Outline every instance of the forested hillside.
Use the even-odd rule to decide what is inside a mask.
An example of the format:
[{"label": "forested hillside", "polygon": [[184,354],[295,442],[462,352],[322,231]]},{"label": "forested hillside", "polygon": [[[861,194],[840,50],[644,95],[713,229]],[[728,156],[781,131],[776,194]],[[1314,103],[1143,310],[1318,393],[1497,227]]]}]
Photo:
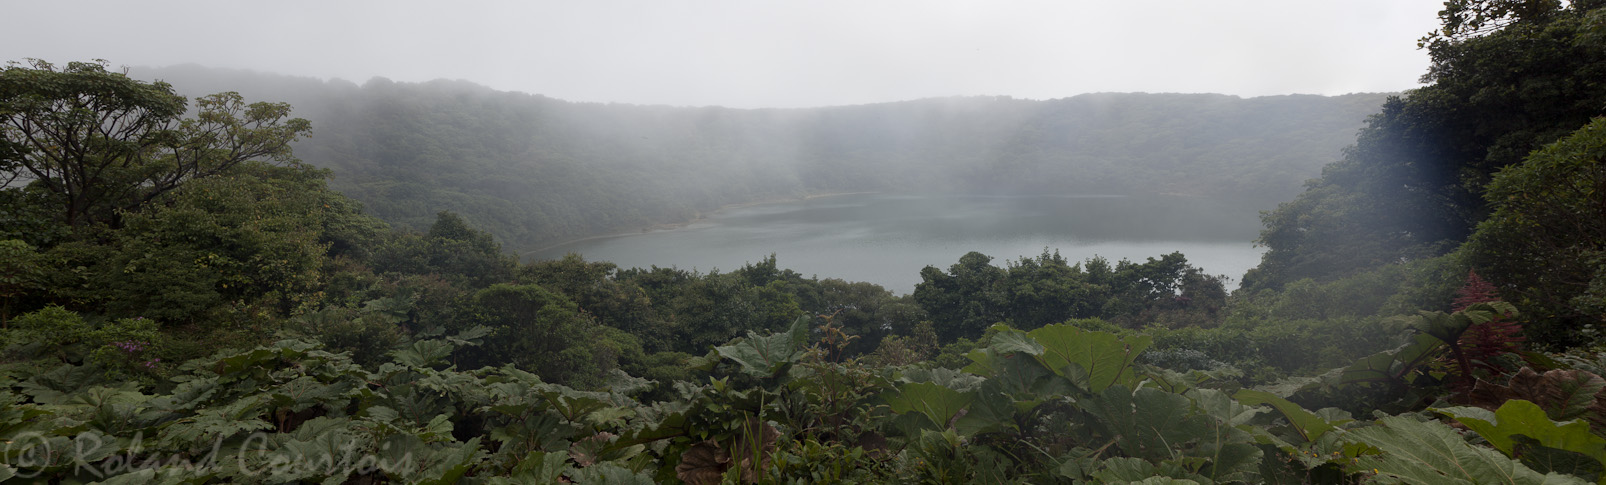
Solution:
[{"label": "forested hillside", "polygon": [[[578,257],[522,263],[480,225],[522,224],[523,218],[481,223],[444,210],[412,229],[376,218],[306,161],[348,152],[350,191],[396,190],[393,211],[413,192],[476,206],[533,196],[519,175],[626,205],[702,193],[706,204],[806,190],[882,189],[845,180],[810,185],[810,162],[903,175],[945,190],[997,190],[1008,177],[967,176],[950,151],[982,150],[966,136],[989,121],[1053,124],[1047,110],[1160,99],[1175,105],[1260,103],[1209,96],[1087,96],[1055,101],[953,99],[813,110],[731,110],[571,104],[455,83],[349,85],[313,82],[286,95],[324,90],[353,117],[346,128],[292,117],[292,106],[227,92],[186,100],[169,84],[132,79],[99,62],[25,62],[0,69],[0,315],[0,481],[42,483],[628,483],[1259,483],[1606,484],[1606,85],[1606,1],[1455,1],[1442,12],[1443,29],[1423,39],[1435,61],[1426,86],[1390,99],[1321,177],[1264,217],[1265,260],[1236,292],[1174,252],[1137,261],[971,253],[924,268],[913,294],[898,296],[875,284],[805,277],[768,259],[727,272],[621,267]],[[698,174],[628,174],[700,146],[708,155],[672,163],[749,168],[722,175],[733,191],[711,191]],[[1046,165],[1099,152],[1043,149],[1017,159]],[[680,176],[687,192],[652,192],[651,176]],[[362,180],[395,160],[417,162],[407,173]],[[1186,142],[1122,140],[1163,152],[1187,152]],[[1195,181],[1153,190],[1207,194],[1219,188]],[[885,154],[897,163],[860,167],[852,154]],[[1049,147],[1067,138],[1045,136],[1009,145]],[[753,162],[788,150],[797,164]],[[470,105],[518,124],[470,116]],[[589,182],[599,167],[623,178]],[[798,140],[784,149],[750,140]]]},{"label": "forested hillside", "polygon": [[1594,327],[1605,323],[1606,263],[1600,221],[1606,220],[1598,145],[1598,118],[1606,113],[1606,43],[1602,43],[1602,2],[1573,2],[1565,8],[1546,2],[1469,2],[1479,7],[1445,11],[1446,30],[1425,39],[1434,62],[1423,78],[1433,84],[1388,100],[1340,161],[1327,166],[1305,192],[1263,217],[1266,227],[1259,241],[1269,248],[1261,265],[1244,278],[1245,289],[1279,288],[1304,280],[1324,282],[1364,275],[1388,264],[1447,258],[1481,271],[1532,319],[1547,342],[1565,345],[1589,344]]},{"label": "forested hillside", "polygon": [[383,220],[417,229],[427,227],[438,210],[455,211],[517,252],[564,239],[687,221],[723,205],[823,193],[874,191],[934,193],[1173,194],[1221,198],[1239,203],[1245,212],[1267,209],[1293,195],[1321,164],[1336,159],[1366,116],[1376,111],[1385,95],[1240,97],[1196,94],[1093,94],[1043,101],[990,97],[944,98],[858,106],[755,110],[575,103],[529,94],[500,92],[458,80],[403,84],[375,78],[362,85],[191,67],[133,70],[134,78],[167,80],[182,94],[238,91],[252,98],[290,102],[317,129],[294,147],[301,160],[334,170],[333,187],[358,200]]}]

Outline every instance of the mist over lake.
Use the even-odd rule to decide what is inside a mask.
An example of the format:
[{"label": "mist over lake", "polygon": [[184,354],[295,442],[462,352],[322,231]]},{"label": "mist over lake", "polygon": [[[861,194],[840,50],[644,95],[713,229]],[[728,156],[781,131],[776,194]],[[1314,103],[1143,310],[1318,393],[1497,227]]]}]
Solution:
[{"label": "mist over lake", "polygon": [[1176,251],[1184,252],[1190,263],[1210,273],[1229,276],[1233,287],[1246,270],[1258,264],[1262,250],[1251,245],[1260,227],[1256,209],[1198,197],[1083,195],[1027,195],[1021,196],[852,194],[729,208],[681,228],[583,240],[547,248],[526,255],[527,260],[554,259],[573,252],[593,261],[611,261],[623,268],[655,266],[726,272],[775,254],[779,265],[806,275],[876,283],[898,294],[911,293],[920,280],[920,268],[930,265],[945,269],[966,253],[974,250],[993,257],[993,265],[1055,251],[1075,263],[1098,255],[1112,261],[1127,259],[1138,261]]},{"label": "mist over lake", "polygon": [[10,2],[0,99],[0,483],[303,483],[958,483],[1606,483],[1606,127],[1606,1],[1494,0],[1299,2],[746,2],[325,2],[314,11],[246,1],[186,10],[148,1]]}]

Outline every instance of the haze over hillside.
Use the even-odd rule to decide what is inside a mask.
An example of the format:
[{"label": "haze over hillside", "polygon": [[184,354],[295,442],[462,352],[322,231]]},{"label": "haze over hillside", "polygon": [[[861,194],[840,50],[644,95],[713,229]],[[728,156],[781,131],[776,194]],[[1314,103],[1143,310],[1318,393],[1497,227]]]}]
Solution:
[{"label": "haze over hillside", "polygon": [[[240,1],[182,6],[84,1],[9,4],[0,47],[30,50],[0,72],[0,483],[928,483],[1606,483],[1606,82],[1606,0],[1445,0],[1431,32],[1391,43],[1432,63],[1397,80],[1422,84],[1398,95],[1239,97],[1205,94],[1093,94],[1038,101],[993,97],[931,98],[927,79],[981,78],[989,88],[943,92],[1034,94],[993,83],[1048,85],[1051,93],[1095,92],[1070,77],[1190,86],[1223,72],[1241,89],[1299,78],[1338,82],[1393,74],[1363,46],[1402,30],[1377,11],[1439,2],[740,2],[326,2],[304,9]],[[506,70],[520,87],[583,78],[652,102],[750,89],[777,101],[809,99],[799,85],[849,96],[883,86],[916,101],[797,109],[731,109],[579,103],[454,81],[357,84],[190,67],[135,73],[170,80],[188,95],[225,91],[186,100],[169,84],[130,79],[107,61],[52,63],[40,59],[118,59],[118,50],[268,69],[280,55],[316,77],[319,60],[362,72],[392,59],[502,87],[486,69]],[[508,249],[686,219],[730,203],[873,190],[732,207],[676,230],[578,240],[515,257]],[[856,52],[775,48],[817,36]],[[827,83],[783,68],[874,81]],[[707,63],[757,52],[752,68]],[[1329,29],[1354,24],[1364,41]]]},{"label": "haze over hillside", "polygon": [[303,161],[335,171],[334,187],[363,202],[373,214],[400,225],[424,229],[441,209],[453,211],[496,235],[510,249],[521,251],[572,238],[688,221],[723,205],[837,192],[1096,194],[1168,194],[1226,199],[1252,211],[1267,209],[1299,192],[1301,182],[1318,174],[1320,165],[1335,159],[1386,95],[1241,97],[1211,94],[1102,93],[1039,101],[996,97],[958,97],[805,109],[730,109],[575,103],[536,95],[497,91],[465,81],[395,83],[378,77],[363,84],[189,66],[132,70],[135,78],[168,81],[186,96],[237,90],[251,100],[286,101],[313,123],[314,135],[294,148]]}]

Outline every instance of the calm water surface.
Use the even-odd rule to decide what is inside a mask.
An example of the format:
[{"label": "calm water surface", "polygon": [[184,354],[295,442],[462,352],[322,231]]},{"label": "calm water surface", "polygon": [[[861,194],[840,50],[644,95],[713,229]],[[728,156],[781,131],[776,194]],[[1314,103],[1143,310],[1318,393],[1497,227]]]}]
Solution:
[{"label": "calm water surface", "polygon": [[919,271],[928,264],[946,269],[970,250],[993,256],[995,265],[1055,250],[1073,262],[1099,256],[1115,261],[1122,259],[1139,260],[1181,250],[1194,266],[1233,278],[1231,288],[1246,270],[1258,264],[1262,250],[1251,245],[1260,227],[1256,210],[1194,198],[1102,196],[949,196],[857,194],[726,209],[683,228],[580,241],[529,254],[526,259],[551,259],[574,251],[591,261],[611,261],[622,267],[676,267],[684,269],[730,271],[775,253],[779,266],[807,275],[877,283],[899,294],[911,293],[920,280]]}]

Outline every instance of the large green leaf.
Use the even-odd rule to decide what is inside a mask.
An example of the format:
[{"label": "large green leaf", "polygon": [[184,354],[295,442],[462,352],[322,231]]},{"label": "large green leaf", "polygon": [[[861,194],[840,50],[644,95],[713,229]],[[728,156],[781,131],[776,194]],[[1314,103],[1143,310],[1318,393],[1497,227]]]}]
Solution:
[{"label": "large green leaf", "polygon": [[611,462],[605,462],[594,466],[582,468],[571,473],[576,483],[584,484],[615,485],[654,485],[656,481],[648,474],[635,472]]},{"label": "large green leaf", "polygon": [[1575,476],[1600,483],[1606,476],[1606,468],[1600,460],[1580,453],[1543,446],[1536,440],[1521,435],[1514,437],[1519,442],[1516,449],[1522,463],[1542,473],[1553,472]]},{"label": "large green leaf", "polygon": [[991,338],[989,347],[997,351],[1001,354],[1022,353],[1035,356],[1043,353],[1046,349],[1026,333],[1002,324],[995,324],[992,328],[994,332]]},{"label": "large green leaf", "polygon": [[1604,406],[1600,397],[1602,391],[1606,389],[1606,380],[1594,374],[1580,370],[1562,370],[1558,369],[1545,372],[1539,382],[1530,387],[1533,393],[1543,397],[1545,401],[1552,404],[1545,409],[1547,415],[1555,419],[1588,418],[1595,421],[1606,419],[1602,414]]},{"label": "large green leaf", "polygon": [[1420,311],[1418,315],[1413,317],[1414,321],[1412,327],[1445,343],[1454,343],[1459,341],[1462,334],[1473,325],[1474,320],[1461,313],[1448,314],[1443,312],[1429,311]]},{"label": "large green leaf", "polygon": [[1140,388],[1134,391],[1113,385],[1100,394],[1086,399],[1084,409],[1097,418],[1092,424],[1100,428],[1129,456],[1151,459],[1170,459],[1189,442],[1196,442],[1215,437],[1211,432],[1213,418],[1193,413],[1192,402],[1186,397],[1151,388]]},{"label": "large green leaf", "polygon": [[[1004,393],[1019,401],[1034,401],[1046,396],[1067,394],[1074,389],[1070,380],[1052,372],[1036,360],[1017,354],[1006,355],[993,348],[976,349],[966,356],[973,361],[964,371],[987,377],[983,385],[994,392]],[[958,386],[950,386],[957,390],[967,390]]]},{"label": "large green leaf", "polygon": [[1394,350],[1377,353],[1359,360],[1343,370],[1339,378],[1339,385],[1348,385],[1364,383],[1400,383],[1408,373],[1425,363],[1437,354],[1445,345],[1443,341],[1431,335],[1418,333],[1413,335],[1408,343]]},{"label": "large green leaf", "polygon": [[540,393],[547,401],[550,406],[568,421],[577,423],[582,421],[585,417],[592,413],[609,407],[610,403],[603,399],[606,395],[576,391],[565,388],[559,388],[549,391],[545,391]]},{"label": "large green leaf", "polygon": [[91,386],[104,383],[107,375],[103,369],[88,365],[60,365],[47,372],[35,375],[17,385],[21,392],[32,397],[35,402],[42,404],[66,404],[72,400],[72,395]]},{"label": "large green leaf", "polygon": [[389,437],[380,448],[382,456],[379,462],[405,465],[411,467],[398,470],[386,469],[387,474],[393,471],[403,479],[409,482],[423,484],[455,484],[478,463],[483,460],[486,454],[480,447],[481,437],[475,437],[459,444],[425,444],[415,436],[403,434]]},{"label": "large green leaf", "polygon": [[567,463],[567,455],[563,453],[548,453],[540,451],[531,451],[514,467],[510,477],[504,479],[506,483],[561,483],[559,479],[563,473],[572,469]]},{"label": "large green leaf", "polygon": [[1185,394],[1194,404],[1196,410],[1214,419],[1210,421],[1209,436],[1199,442],[1198,446],[1188,454],[1207,459],[1199,472],[1217,482],[1247,481],[1258,471],[1264,454],[1262,450],[1253,444],[1253,436],[1239,427],[1248,427],[1251,420],[1265,410],[1261,408],[1243,405],[1221,391],[1212,389],[1194,389]]},{"label": "large green leaf", "polygon": [[725,346],[718,346],[714,348],[720,356],[738,363],[742,371],[748,374],[761,377],[774,377],[787,366],[801,358],[809,337],[808,330],[809,316],[805,315],[795,320],[787,331],[767,336],[762,336],[750,331],[745,338],[738,339]]},{"label": "large green leaf", "polygon": [[302,376],[270,390],[271,405],[277,408],[284,408],[296,413],[316,405],[327,405],[332,408],[341,408],[352,395],[356,385],[352,381],[341,380],[326,384],[311,376]]},{"label": "large green leaf", "polygon": [[663,415],[656,423],[652,423],[637,429],[623,433],[614,443],[615,446],[630,446],[648,443],[655,441],[685,435],[688,419],[688,411],[671,412]]},{"label": "large green leaf", "polygon": [[1230,426],[1246,425],[1258,415],[1266,411],[1262,408],[1237,400],[1220,390],[1204,388],[1190,390],[1183,394],[1193,400],[1196,407],[1203,412]]},{"label": "large green leaf", "polygon": [[1500,301],[1494,301],[1473,304],[1459,312],[1451,313],[1420,311],[1413,326],[1422,332],[1433,336],[1447,343],[1457,342],[1465,331],[1475,325],[1486,323],[1504,317],[1514,317],[1517,313],[1516,307],[1509,303]]},{"label": "large green leaf", "polygon": [[1552,420],[1566,420],[1582,418],[1590,422],[1592,427],[1598,432],[1606,431],[1606,398],[1601,397],[1606,388],[1606,380],[1595,374],[1581,370],[1551,370],[1541,374],[1528,367],[1524,367],[1504,386],[1480,380],[1469,395],[1472,404],[1489,410],[1512,400],[1527,400],[1539,405]]},{"label": "large green leaf", "polygon": [[293,360],[306,356],[309,351],[317,347],[317,344],[296,340],[282,340],[270,345],[256,348],[250,351],[232,354],[217,360],[215,373],[222,376],[240,373],[256,368],[261,369],[267,369],[278,367],[273,364],[280,359]]},{"label": "large green leaf", "polygon": [[937,430],[947,428],[952,418],[971,403],[975,396],[973,394],[961,393],[933,383],[906,383],[899,386],[898,390],[887,394],[885,400],[892,411],[901,414],[915,412],[927,417]]},{"label": "large green leaf", "polygon": [[1354,471],[1363,473],[1371,471],[1407,483],[1427,485],[1450,484],[1575,484],[1588,483],[1578,478],[1554,473],[1541,474],[1493,449],[1474,446],[1468,443],[1450,427],[1435,421],[1422,422],[1404,415],[1380,419],[1377,425],[1351,430],[1347,435],[1347,440],[1379,449],[1382,454],[1362,456],[1353,467]]},{"label": "large green leaf", "polygon": [[1307,443],[1315,441],[1326,433],[1335,429],[1343,422],[1330,422],[1281,397],[1268,392],[1246,389],[1235,394],[1234,398],[1242,404],[1254,406],[1263,404],[1269,405],[1283,415],[1291,425]]},{"label": "large green leaf", "polygon": [[150,403],[152,407],[168,411],[177,411],[192,410],[214,397],[219,391],[218,379],[214,377],[208,377],[188,380],[178,384],[172,391],[170,395],[155,398]]},{"label": "large green leaf", "polygon": [[[365,451],[355,445],[359,443],[352,420],[320,417],[308,421],[291,433],[268,435],[265,441],[271,451],[260,453],[246,453],[239,457],[243,470],[257,470],[270,472],[275,480],[288,481],[329,481],[341,484],[351,472],[356,471]],[[297,464],[313,464],[313,466],[275,466],[284,463]]]},{"label": "large green leaf", "polygon": [[1097,483],[1122,484],[1196,485],[1200,482],[1191,478],[1203,478],[1189,473],[1175,462],[1167,461],[1157,465],[1141,459],[1128,457],[1118,457],[1099,461],[1099,468],[1092,474]]},{"label": "large green leaf", "polygon": [[1481,408],[1467,407],[1454,407],[1435,410],[1453,417],[1459,422],[1481,435],[1493,446],[1509,456],[1518,457],[1522,437],[1526,437],[1545,447],[1578,453],[1598,461],[1606,466],[1606,439],[1592,433],[1588,424],[1580,420],[1572,420],[1559,423],[1551,420],[1543,409],[1531,402],[1522,400],[1510,400],[1493,413]]},{"label": "large green leaf", "polygon": [[245,397],[230,404],[206,409],[190,417],[178,420],[162,429],[161,440],[165,442],[193,445],[202,448],[209,447],[214,440],[225,439],[244,433],[270,429],[274,425],[260,418],[266,413],[266,404],[270,397],[264,394],[258,394]]},{"label": "large green leaf", "polygon": [[1210,370],[1192,369],[1182,372],[1156,367],[1146,368],[1143,373],[1147,380],[1147,384],[1173,393],[1184,394],[1193,389],[1201,387],[1214,387],[1218,384],[1238,388],[1238,382],[1243,376],[1241,371],[1230,367]]},{"label": "large green leaf", "polygon": [[[211,482],[211,475],[202,472],[206,470],[191,470],[181,467],[154,468],[138,469],[132,472],[108,477],[104,480],[95,483],[99,485],[164,485],[201,484]],[[5,481],[10,478],[0,471],[0,481]]]},{"label": "large green leaf", "polygon": [[929,369],[916,367],[903,370],[897,381],[902,382],[930,382],[962,392],[966,392],[974,389],[981,385],[986,379],[978,375],[957,370],[940,367]]},{"label": "large green leaf", "polygon": [[414,342],[412,346],[392,351],[390,354],[395,361],[408,366],[423,368],[445,363],[455,349],[455,345],[444,340],[422,340]]},{"label": "large green leaf", "polygon": [[955,422],[955,429],[960,435],[973,436],[980,433],[993,432],[1019,432],[1018,426],[1012,419],[1016,413],[1016,402],[1006,393],[993,388],[995,384],[990,380],[975,396],[967,412]]},{"label": "large green leaf", "polygon": [[[1090,331],[1068,325],[1047,325],[1027,333],[1044,348],[1043,353],[1034,357],[1047,368],[1074,381],[1085,379],[1084,386],[1089,393],[1096,394],[1117,383],[1127,383],[1135,381],[1137,376],[1131,369],[1136,358],[1152,344],[1150,336],[1131,336],[1123,338],[1111,333]],[[1072,363],[1080,367],[1080,372],[1067,369]]]}]

